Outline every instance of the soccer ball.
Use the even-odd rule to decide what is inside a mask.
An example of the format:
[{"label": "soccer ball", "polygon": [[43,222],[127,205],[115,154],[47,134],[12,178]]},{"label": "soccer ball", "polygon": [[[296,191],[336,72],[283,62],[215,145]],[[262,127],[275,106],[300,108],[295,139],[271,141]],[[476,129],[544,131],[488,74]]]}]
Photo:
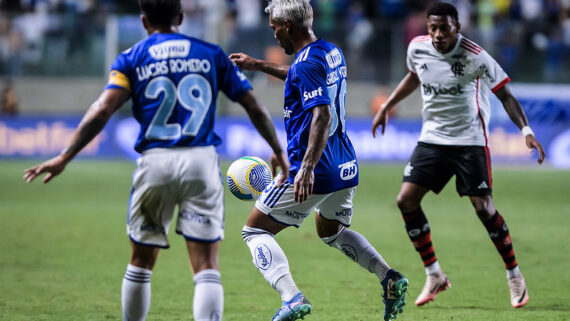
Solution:
[{"label": "soccer ball", "polygon": [[245,156],[234,161],[228,169],[226,178],[228,187],[233,195],[242,200],[256,200],[263,191],[270,183],[272,179],[271,170],[265,161],[258,157],[252,156]]}]

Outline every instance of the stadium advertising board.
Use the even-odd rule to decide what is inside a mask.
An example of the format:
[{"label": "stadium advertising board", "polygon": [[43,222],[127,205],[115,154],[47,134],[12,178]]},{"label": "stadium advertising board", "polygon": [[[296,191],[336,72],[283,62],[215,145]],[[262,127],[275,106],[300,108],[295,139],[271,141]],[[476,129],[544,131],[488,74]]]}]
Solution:
[{"label": "stadium advertising board", "polygon": [[[72,116],[62,117],[21,117],[0,119],[0,158],[44,158],[56,155],[66,146],[81,118]],[[391,118],[385,134],[374,139],[370,132],[370,118],[348,119],[347,132],[355,148],[359,161],[364,162],[402,162],[407,161],[417,141],[421,128],[421,120],[404,120]],[[232,160],[245,155],[253,155],[268,159],[271,151],[247,118],[227,117],[219,117],[216,124],[216,133],[224,140],[217,150],[223,159]],[[139,155],[132,149],[139,129],[137,123],[131,118],[113,118],[98,137],[81,152],[79,156],[85,158],[125,158],[134,159]],[[530,164],[535,162],[537,156],[530,153],[524,145],[520,132],[511,122],[496,122],[490,124],[489,142],[494,164]],[[537,136],[544,145],[547,155],[547,161],[555,167],[570,168],[570,122],[557,122],[532,126]],[[285,145],[285,134],[282,119],[274,119],[281,142]]]}]

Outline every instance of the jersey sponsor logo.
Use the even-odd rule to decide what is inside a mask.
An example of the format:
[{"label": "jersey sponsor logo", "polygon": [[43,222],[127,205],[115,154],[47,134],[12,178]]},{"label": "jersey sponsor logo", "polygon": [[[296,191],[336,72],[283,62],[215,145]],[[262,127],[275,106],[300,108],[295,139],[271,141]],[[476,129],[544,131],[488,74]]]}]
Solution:
[{"label": "jersey sponsor logo", "polygon": [[437,87],[433,85],[429,84],[422,84],[422,86],[424,90],[424,94],[427,95],[431,95],[435,96],[440,95],[450,95],[455,96],[463,94],[463,88],[459,83],[455,86],[449,87],[442,87],[440,83]]},{"label": "jersey sponsor logo", "polygon": [[272,256],[271,252],[268,247],[265,244],[261,244],[255,248],[255,262],[258,269],[266,270],[270,268],[272,261]]},{"label": "jersey sponsor logo", "polygon": [[183,58],[188,56],[190,48],[190,41],[186,40],[169,40],[149,47],[148,51],[151,56],[156,60],[161,60],[169,58]]},{"label": "jersey sponsor logo", "polygon": [[456,77],[460,76],[464,76],[464,71],[465,65],[460,62],[456,61],[451,67],[452,72],[453,72]]},{"label": "jersey sponsor logo", "polygon": [[455,54],[451,57],[454,59],[467,59],[467,55],[463,54]]},{"label": "jersey sponsor logo", "polygon": [[341,65],[342,61],[342,57],[338,48],[334,48],[334,49],[326,54],[325,58],[329,67],[333,69]]},{"label": "jersey sponsor logo", "polygon": [[305,91],[303,94],[304,98],[304,102],[308,101],[308,100],[313,98],[317,96],[321,96],[323,95],[323,91],[322,87],[319,87],[319,88],[309,92]]},{"label": "jersey sponsor logo", "polygon": [[192,212],[184,211],[179,214],[179,215],[181,219],[195,223],[202,224],[211,224],[211,221],[208,217],[201,214],[196,213]]},{"label": "jersey sponsor logo", "polygon": [[291,118],[291,116],[292,110],[287,107],[285,107],[283,115],[284,118],[287,119]]},{"label": "jersey sponsor logo", "polygon": [[351,208],[344,208],[346,209],[342,209],[342,210],[335,213],[335,216],[340,217],[345,217],[352,216],[353,212],[353,209]]},{"label": "jersey sponsor logo", "polygon": [[356,160],[352,160],[352,161],[342,164],[338,166],[340,169],[340,177],[341,179],[346,181],[356,177],[356,176],[358,172],[358,167],[356,163]]},{"label": "jersey sponsor logo", "polygon": [[309,215],[308,213],[304,213],[295,211],[290,211],[286,210],[284,214],[285,216],[290,217],[294,219],[303,219]]},{"label": "jersey sponsor logo", "polygon": [[356,251],[355,248],[347,244],[342,244],[341,247],[341,251],[349,258],[355,262],[358,262],[358,256]]},{"label": "jersey sponsor logo", "polygon": [[427,55],[429,54],[429,52],[425,50],[417,49],[414,52],[415,54],[420,55],[422,54]]},{"label": "jersey sponsor logo", "polygon": [[495,78],[491,75],[489,70],[487,66],[487,65],[484,64],[479,67],[479,68],[485,75],[489,80],[492,84],[493,83],[495,82]]}]

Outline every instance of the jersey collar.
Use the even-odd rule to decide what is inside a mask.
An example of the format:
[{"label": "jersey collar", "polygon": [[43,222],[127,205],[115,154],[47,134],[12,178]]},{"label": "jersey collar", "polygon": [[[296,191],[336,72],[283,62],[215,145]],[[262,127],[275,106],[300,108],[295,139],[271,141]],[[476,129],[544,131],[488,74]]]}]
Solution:
[{"label": "jersey collar", "polygon": [[432,47],[435,51],[436,52],[443,57],[449,57],[453,55],[456,52],[460,45],[461,41],[461,40],[463,37],[459,32],[457,35],[457,41],[453,49],[451,50],[447,53],[443,54],[438,51],[437,50],[433,45],[433,42],[430,42],[430,43]]},{"label": "jersey collar", "polygon": [[297,59],[299,54],[302,52],[308,47],[312,45],[322,41],[322,38],[318,38],[318,39],[310,43],[309,43],[298,51],[295,56],[295,60]]}]

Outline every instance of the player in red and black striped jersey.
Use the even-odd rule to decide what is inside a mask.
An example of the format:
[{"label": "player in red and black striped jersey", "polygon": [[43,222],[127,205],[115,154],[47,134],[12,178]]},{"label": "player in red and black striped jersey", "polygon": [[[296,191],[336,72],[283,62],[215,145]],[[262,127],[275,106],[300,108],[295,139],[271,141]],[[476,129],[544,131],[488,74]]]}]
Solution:
[{"label": "player in red and black striped jersey", "polygon": [[494,59],[480,46],[459,34],[460,25],[456,8],[449,4],[436,2],[427,11],[429,35],[417,37],[411,41],[407,53],[408,73],[375,116],[372,125],[373,136],[380,125],[384,134],[388,112],[400,101],[421,86],[423,105],[422,111],[423,125],[418,144],[405,168],[402,186],[397,201],[405,222],[407,231],[426,268],[427,280],[424,288],[415,303],[422,305],[434,299],[437,294],[451,285],[439,264],[431,241],[430,226],[421,207],[421,201],[425,194],[431,190],[436,193],[440,192],[452,176],[456,175],[456,187],[460,196],[467,195],[505,263],[513,308],[526,305],[529,297],[525,282],[517,264],[508,228],[502,217],[495,208],[492,196],[492,182],[490,156],[488,146],[488,126],[490,115],[489,93],[493,92],[499,99],[513,122],[521,129],[528,148],[539,152],[538,164],[544,160],[544,150],[533,134],[523,110],[506,85],[511,80]]}]

